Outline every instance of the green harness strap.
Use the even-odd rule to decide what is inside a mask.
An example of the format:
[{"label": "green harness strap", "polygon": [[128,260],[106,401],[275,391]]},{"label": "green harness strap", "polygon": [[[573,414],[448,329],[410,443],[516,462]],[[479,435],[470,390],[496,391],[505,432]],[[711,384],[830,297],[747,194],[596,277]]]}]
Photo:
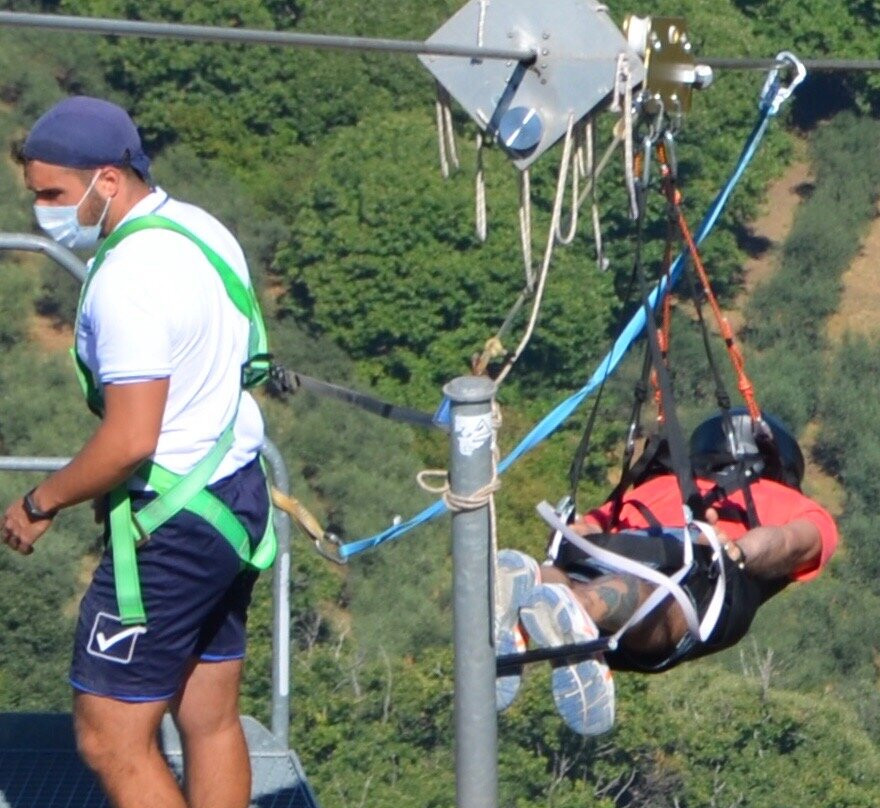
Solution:
[{"label": "green harness strap", "polygon": [[[180,511],[185,510],[203,518],[229,542],[245,565],[264,571],[274,562],[277,546],[271,509],[264,534],[256,548],[252,552],[247,531],[229,507],[205,487],[233,443],[236,414],[206,456],[187,475],[179,475],[151,461],[146,461],[134,475],[148,484],[159,495],[134,515],[127,483],[119,486],[109,494],[111,546],[113,557],[115,587],[121,622],[126,625],[142,624],[146,622],[137,566],[136,549],[138,544]],[[78,324],[86,291],[109,251],[125,237],[145,229],[165,229],[178,233],[196,244],[217,272],[231,301],[250,322],[249,357],[242,369],[242,387],[247,388],[263,382],[268,374],[269,364],[265,326],[253,288],[245,285],[235,271],[207,244],[177,222],[159,215],[147,215],[126,222],[106,238],[96,255],[81,292],[77,314]],[[89,369],[74,348],[72,352],[78,377],[90,409],[100,415],[103,411],[103,396]]]}]

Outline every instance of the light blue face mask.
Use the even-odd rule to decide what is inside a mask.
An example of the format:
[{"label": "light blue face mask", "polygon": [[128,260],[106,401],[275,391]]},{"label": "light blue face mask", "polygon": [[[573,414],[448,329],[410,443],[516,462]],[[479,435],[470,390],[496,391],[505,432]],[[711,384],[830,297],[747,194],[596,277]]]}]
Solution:
[{"label": "light blue face mask", "polygon": [[101,236],[101,229],[112,199],[107,200],[103,211],[97,223],[93,225],[82,225],[78,218],[78,209],[93,188],[100,172],[96,172],[79,202],[75,205],[61,206],[34,205],[34,213],[40,228],[54,240],[63,246],[73,249],[87,249],[93,247]]}]

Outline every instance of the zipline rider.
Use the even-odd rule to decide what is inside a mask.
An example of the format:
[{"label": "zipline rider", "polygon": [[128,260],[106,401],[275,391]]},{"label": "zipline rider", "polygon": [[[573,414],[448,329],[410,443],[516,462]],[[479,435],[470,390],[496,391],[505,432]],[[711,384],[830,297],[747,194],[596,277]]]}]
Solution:
[{"label": "zipline rider", "polygon": [[[34,212],[41,227],[62,246],[88,250],[107,237],[90,266],[78,309],[75,352],[90,407],[102,417],[97,429],[71,462],[6,509],[2,533],[5,543],[25,555],[49,528],[58,510],[94,498],[104,498],[109,508],[109,543],[80,606],[71,673],[77,743],[86,763],[96,772],[112,803],[120,808],[183,808],[187,805],[244,808],[250,800],[250,765],[237,707],[244,654],[246,615],[258,569],[271,563],[274,551],[267,483],[257,455],[265,434],[257,403],[244,389],[257,349],[265,350],[265,333],[242,250],[233,235],[206,211],[173,199],[153,183],[137,129],[123,108],[97,98],[71,97],[55,105],[36,122],[19,152],[27,185],[35,197]],[[157,748],[157,730],[166,708],[171,710],[183,740],[186,798]]]}]

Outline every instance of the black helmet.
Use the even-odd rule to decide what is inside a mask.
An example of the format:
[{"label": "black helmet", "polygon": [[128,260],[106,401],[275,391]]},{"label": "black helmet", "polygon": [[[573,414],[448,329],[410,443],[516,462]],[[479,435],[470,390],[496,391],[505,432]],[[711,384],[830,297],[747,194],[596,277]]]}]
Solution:
[{"label": "black helmet", "polygon": [[696,476],[711,476],[741,462],[756,475],[766,479],[771,479],[793,488],[800,490],[805,468],[804,457],[796,440],[778,418],[768,414],[762,414],[762,419],[769,431],[762,430],[760,423],[754,424],[745,407],[737,407],[729,410],[730,435],[725,430],[725,414],[718,414],[704,421],[693,432],[690,439],[690,452],[693,469]]}]

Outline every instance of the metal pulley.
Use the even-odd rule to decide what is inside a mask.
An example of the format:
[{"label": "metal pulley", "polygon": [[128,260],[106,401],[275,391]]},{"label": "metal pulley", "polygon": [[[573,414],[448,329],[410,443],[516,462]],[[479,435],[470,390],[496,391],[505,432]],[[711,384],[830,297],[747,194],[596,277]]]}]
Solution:
[{"label": "metal pulley", "polygon": [[495,140],[520,170],[529,166],[565,135],[570,119],[580,120],[605,100],[614,88],[619,55],[626,54],[634,87],[641,83],[645,75],[644,66],[608,13],[605,5],[589,0],[471,0],[430,37],[427,43],[442,42],[491,48],[512,47],[534,52],[534,61],[466,59],[435,55],[420,56],[421,61],[453,98],[457,100],[487,136]]}]

